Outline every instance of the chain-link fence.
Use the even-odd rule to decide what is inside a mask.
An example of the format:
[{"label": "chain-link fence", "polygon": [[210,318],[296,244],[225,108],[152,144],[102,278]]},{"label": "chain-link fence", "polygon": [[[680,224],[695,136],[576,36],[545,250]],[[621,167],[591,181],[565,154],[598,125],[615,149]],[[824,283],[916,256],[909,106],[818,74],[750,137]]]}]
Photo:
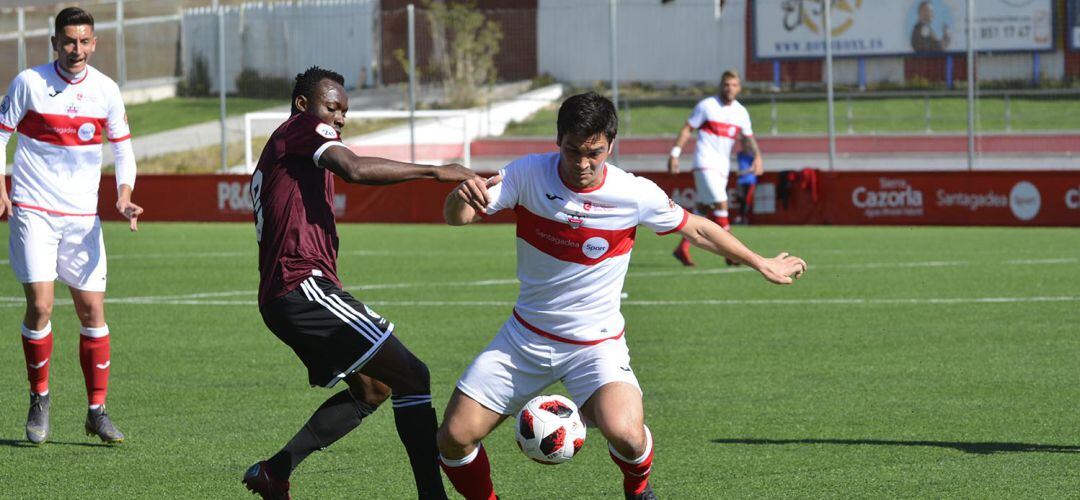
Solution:
[{"label": "chain-link fence", "polygon": [[[697,100],[716,93],[722,71],[739,69],[745,87],[740,99],[749,109],[757,136],[793,139],[776,145],[773,157],[808,166],[845,169],[883,168],[894,164],[889,155],[925,155],[924,168],[995,168],[1014,161],[1006,156],[1056,157],[1057,165],[1074,167],[1080,101],[1080,0],[900,0],[888,2],[857,0],[477,0],[473,1],[347,0],[249,3],[206,0],[117,0],[85,6],[97,16],[99,45],[93,64],[125,85],[160,78],[199,83],[205,95],[216,96],[224,68],[224,90],[237,95],[286,90],[294,73],[316,63],[344,73],[348,89],[402,85],[408,81],[409,51],[408,6],[413,4],[418,107],[462,107],[481,103],[495,83],[517,81],[562,82],[577,88],[596,88],[618,97],[623,136],[674,136]],[[47,42],[57,7],[0,8],[0,58],[13,63],[0,66],[0,80],[9,81],[20,67],[46,62],[53,56]],[[408,92],[402,91],[366,104],[380,108],[406,107]],[[551,109],[537,120],[551,120]],[[224,42],[224,67],[218,60]]]}]

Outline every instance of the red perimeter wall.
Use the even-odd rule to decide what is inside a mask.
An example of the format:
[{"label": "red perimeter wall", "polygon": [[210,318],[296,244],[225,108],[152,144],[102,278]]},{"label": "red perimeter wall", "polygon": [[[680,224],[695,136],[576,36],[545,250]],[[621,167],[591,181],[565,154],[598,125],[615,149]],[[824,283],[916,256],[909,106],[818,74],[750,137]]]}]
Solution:
[{"label": "red perimeter wall", "polygon": [[[794,173],[784,206],[777,172],[765,174],[758,187],[758,209],[774,206],[770,213],[755,213],[751,222],[763,224],[840,224],[1059,226],[1080,227],[1080,171],[1045,171],[1041,172],[872,172],[814,173],[814,182],[808,182],[806,173]],[[139,177],[133,201],[145,207],[144,221],[219,221],[252,222],[248,192],[249,175],[146,175]],[[341,222],[405,222],[442,223],[441,208],[445,196],[453,186],[432,181],[421,181],[381,187],[337,184],[338,217]],[[644,173],[680,204],[691,205],[695,195],[691,174]],[[115,208],[115,180],[110,176],[102,176],[99,212],[105,220],[120,220]],[[495,217],[496,221],[512,221],[512,214]]]}]

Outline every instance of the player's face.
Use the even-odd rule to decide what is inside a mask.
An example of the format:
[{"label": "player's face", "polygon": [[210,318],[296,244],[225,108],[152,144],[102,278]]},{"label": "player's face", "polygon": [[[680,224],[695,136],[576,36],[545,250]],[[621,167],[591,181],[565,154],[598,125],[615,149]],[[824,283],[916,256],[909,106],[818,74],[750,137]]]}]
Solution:
[{"label": "player's face", "polygon": [[70,73],[78,74],[85,69],[89,59],[95,50],[97,38],[91,25],[83,25],[73,25],[65,26],[60,33],[52,37],[53,46],[58,56],[57,61],[61,68]]},{"label": "player's face", "polygon": [[342,85],[330,80],[323,80],[316,91],[314,99],[306,103],[306,109],[300,107],[303,111],[314,115],[323,122],[331,125],[340,133],[345,124],[346,114],[348,110],[348,96]]},{"label": "player's face", "polygon": [[612,145],[604,134],[600,133],[590,137],[583,137],[571,134],[562,136],[559,142],[560,154],[559,172],[561,177],[566,184],[576,189],[585,189],[599,186],[603,181],[603,170],[606,160],[612,149]]},{"label": "player's face", "polygon": [[919,9],[919,20],[924,23],[932,21],[934,14],[933,8],[931,4],[923,4]]},{"label": "player's face", "polygon": [[737,78],[726,78],[721,84],[721,97],[724,102],[730,102],[736,99],[741,90],[741,81]]}]

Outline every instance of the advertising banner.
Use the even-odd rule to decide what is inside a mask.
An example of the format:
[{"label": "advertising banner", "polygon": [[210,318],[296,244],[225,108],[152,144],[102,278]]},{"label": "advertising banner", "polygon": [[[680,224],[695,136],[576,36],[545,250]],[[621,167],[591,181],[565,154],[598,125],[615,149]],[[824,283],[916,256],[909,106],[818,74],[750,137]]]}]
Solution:
[{"label": "advertising banner", "polygon": [[[835,57],[960,53],[967,51],[966,35],[968,24],[965,0],[831,0],[833,51]],[[820,58],[825,56],[823,24],[823,0],[754,0],[753,5],[753,25],[755,57],[759,59]],[[975,47],[979,52],[1046,51],[1054,50],[1053,23],[1053,0],[979,0],[975,5]]]},{"label": "advertising banner", "polygon": [[[849,172],[827,173],[805,168],[800,171],[768,172],[759,179],[750,218],[751,224],[927,225],[1080,226],[1080,171],[952,172]],[[145,207],[144,224],[165,221],[217,221],[253,223],[252,206],[248,192],[250,177],[245,175],[145,175],[140,177],[133,201]],[[340,222],[421,223],[442,223],[442,204],[453,185],[426,180],[387,186],[365,186],[337,182],[334,208]],[[691,174],[644,173],[683,207],[693,207],[696,194]],[[104,220],[122,220],[115,208],[115,181],[112,176],[102,175],[99,214]],[[490,219],[495,222],[514,221],[511,210]],[[734,190],[734,175],[728,185]]]}]

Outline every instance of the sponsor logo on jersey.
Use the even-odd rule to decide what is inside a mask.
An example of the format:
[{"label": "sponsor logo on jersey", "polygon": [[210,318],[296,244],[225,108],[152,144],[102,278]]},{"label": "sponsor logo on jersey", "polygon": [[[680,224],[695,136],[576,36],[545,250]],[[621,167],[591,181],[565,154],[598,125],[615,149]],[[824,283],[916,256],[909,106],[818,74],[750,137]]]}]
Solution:
[{"label": "sponsor logo on jersey", "polygon": [[93,139],[96,132],[96,126],[92,123],[87,122],[82,125],[78,128],[78,136],[81,141],[87,142]]},{"label": "sponsor logo on jersey", "polygon": [[591,259],[597,259],[604,255],[608,250],[610,246],[609,242],[605,239],[597,236],[588,239],[582,244],[581,249],[585,256]]},{"label": "sponsor logo on jersey", "polygon": [[9,96],[5,95],[3,99],[0,103],[0,114],[6,114],[10,108],[11,101]]},{"label": "sponsor logo on jersey", "polygon": [[337,131],[330,125],[325,123],[321,123],[316,126],[315,131],[320,135],[328,139],[337,139],[338,135]]},{"label": "sponsor logo on jersey", "polygon": [[1041,198],[1039,190],[1032,184],[1026,181],[1021,181],[1014,186],[1011,191],[1009,197],[1009,205],[1014,216],[1021,221],[1029,221],[1036,217],[1039,212],[1041,205]]},{"label": "sponsor logo on jersey", "polygon": [[563,198],[555,194],[545,194],[546,198],[552,201],[556,200],[556,199],[565,201]]},{"label": "sponsor logo on jersey", "polygon": [[55,97],[64,91],[62,90],[54,90],[54,88],[50,86],[47,90],[48,90],[50,98],[51,97]]}]

